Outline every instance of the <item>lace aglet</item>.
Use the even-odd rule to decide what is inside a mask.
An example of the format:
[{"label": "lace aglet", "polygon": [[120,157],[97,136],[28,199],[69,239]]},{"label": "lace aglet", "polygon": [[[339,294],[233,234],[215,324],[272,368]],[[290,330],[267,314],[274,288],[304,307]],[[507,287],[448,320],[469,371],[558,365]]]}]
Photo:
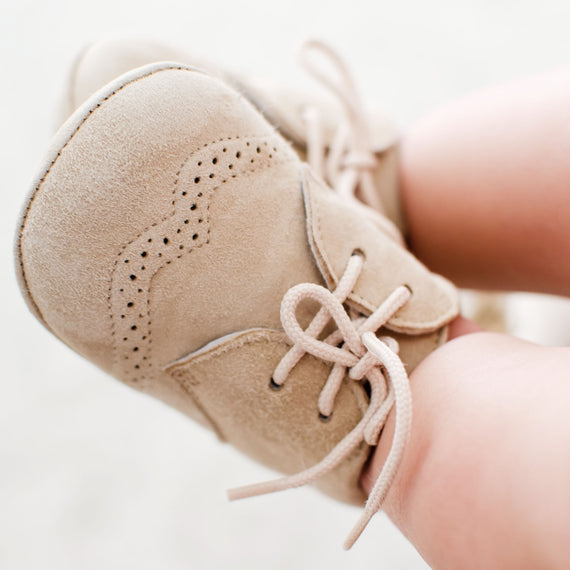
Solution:
[{"label": "lace aglet", "polygon": [[287,478],[248,485],[227,490],[227,496],[230,501],[238,500],[267,494],[283,490],[289,487],[287,484]]},{"label": "lace aglet", "polygon": [[255,489],[258,485],[247,485],[249,486],[238,487],[226,490],[227,496],[229,501],[233,501],[248,498],[261,494],[263,493],[256,493]]},{"label": "lace aglet", "polygon": [[361,535],[363,531],[370,521],[375,512],[369,513],[365,511],[351,531],[345,540],[343,544],[343,550],[350,550],[355,543]]}]

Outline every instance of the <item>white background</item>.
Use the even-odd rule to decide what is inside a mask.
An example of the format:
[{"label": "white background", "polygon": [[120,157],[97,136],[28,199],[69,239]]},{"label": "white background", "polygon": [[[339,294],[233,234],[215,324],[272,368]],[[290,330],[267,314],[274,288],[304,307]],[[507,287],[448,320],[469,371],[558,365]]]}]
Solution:
[{"label": "white background", "polygon": [[[368,103],[386,110],[404,127],[439,103],[476,88],[525,74],[567,64],[570,53],[570,3],[565,0],[457,0],[331,1],[291,0],[287,2],[220,0],[216,2],[103,0],[93,3],[59,0],[29,2],[12,0],[0,7],[1,117],[0,298],[0,569],[220,569],[351,569],[375,567],[414,570],[427,566],[386,518],[378,515],[351,553],[341,551],[342,540],[359,513],[304,489],[229,505],[224,494],[225,488],[264,479],[269,474],[163,405],[127,389],[66,349],[31,317],[17,291],[11,261],[12,234],[25,192],[56,126],[56,109],[69,65],[82,45],[102,37],[141,36],[166,41],[234,69],[296,84],[306,81],[295,63],[294,48],[306,35],[321,37],[334,44],[349,61]],[[541,305],[526,298],[512,301],[514,325],[518,333],[548,337],[553,317],[541,318]],[[555,303],[557,318],[558,339],[569,334],[568,321],[559,318],[566,305]]]}]

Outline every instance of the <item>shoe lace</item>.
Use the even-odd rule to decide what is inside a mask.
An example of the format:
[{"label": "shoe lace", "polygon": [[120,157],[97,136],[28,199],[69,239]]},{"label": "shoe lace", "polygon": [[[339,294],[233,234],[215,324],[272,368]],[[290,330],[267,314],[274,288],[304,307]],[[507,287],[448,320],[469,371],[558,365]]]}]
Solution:
[{"label": "shoe lace", "polygon": [[[349,315],[343,305],[356,283],[362,269],[364,260],[362,254],[354,253],[349,260],[344,274],[333,292],[317,284],[305,283],[294,286],[284,295],[281,306],[281,319],[284,330],[293,344],[275,369],[271,384],[281,387],[293,368],[306,353],[334,364],[318,400],[319,413],[323,419],[330,417],[333,411],[335,398],[346,376],[355,382],[367,381],[370,389],[369,404],[360,421],[319,463],[294,475],[275,480],[233,489],[228,492],[230,500],[256,496],[309,484],[332,470],[353,452],[363,441],[372,446],[376,445],[389,412],[395,405],[396,413],[395,431],[390,451],[381,472],[370,493],[362,515],[346,539],[344,546],[348,550],[358,538],[372,517],[379,509],[393,481],[410,434],[412,414],[411,396],[409,382],[404,366],[398,356],[398,342],[389,336],[377,337],[375,333],[411,298],[411,290],[405,286],[397,287],[369,317],[365,317],[352,310]],[[297,323],[296,312],[299,303],[310,298],[321,304],[321,308],[305,330]],[[338,328],[323,340],[317,339],[332,317]]]},{"label": "shoe lace", "polygon": [[[377,165],[377,161],[372,144],[372,138],[366,114],[354,81],[348,67],[339,55],[329,45],[317,40],[308,40],[302,44],[299,54],[300,63],[308,73],[319,81],[333,93],[340,103],[343,111],[343,117],[339,122],[336,132],[328,146],[324,141],[322,113],[316,105],[308,105],[304,110],[303,117],[306,124],[307,152],[307,161],[316,173],[324,179],[343,197],[352,198],[359,189],[359,196],[364,203],[384,214],[383,206],[375,187],[373,172]],[[314,56],[317,52],[324,56],[338,77],[336,81],[321,70],[314,62]]]}]

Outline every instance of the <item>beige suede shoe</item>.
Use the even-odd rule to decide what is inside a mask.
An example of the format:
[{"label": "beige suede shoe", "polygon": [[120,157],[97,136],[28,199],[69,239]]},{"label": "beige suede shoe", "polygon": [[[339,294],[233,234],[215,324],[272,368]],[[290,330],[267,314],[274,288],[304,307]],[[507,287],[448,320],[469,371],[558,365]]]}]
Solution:
[{"label": "beige suede shoe", "polygon": [[44,325],[71,348],[122,381],[181,410],[248,455],[290,477],[232,492],[234,499],[310,483],[337,499],[361,505],[365,499],[358,478],[391,408],[396,407],[396,429],[392,449],[360,521],[346,543],[350,546],[380,505],[394,477],[410,431],[411,408],[407,375],[424,357],[445,341],[447,325],[458,313],[455,289],[447,281],[429,272],[395,241],[365,208],[345,201],[313,174],[287,143],[246,99],[217,79],[183,65],[162,63],[140,68],[119,78],[88,99],[58,131],[25,205],[16,241],[16,263],[21,289],[31,310]]},{"label": "beige suede shoe", "polygon": [[[347,67],[337,54],[328,46],[318,41],[306,41],[299,52],[301,63],[313,77],[323,85],[332,97],[321,99],[281,84],[275,84],[253,76],[239,76],[209,62],[170,46],[146,40],[100,40],[86,48],[77,58],[66,86],[61,115],[63,121],[94,92],[120,75],[141,66],[162,61],[175,61],[203,69],[227,82],[247,97],[293,146],[302,160],[306,160],[317,174],[344,196],[356,194],[359,199],[391,219],[401,231],[405,230],[398,185],[397,160],[397,133],[393,124],[384,115],[365,113]],[[322,72],[319,63],[324,63],[329,72],[336,72],[338,77],[330,77]]]}]

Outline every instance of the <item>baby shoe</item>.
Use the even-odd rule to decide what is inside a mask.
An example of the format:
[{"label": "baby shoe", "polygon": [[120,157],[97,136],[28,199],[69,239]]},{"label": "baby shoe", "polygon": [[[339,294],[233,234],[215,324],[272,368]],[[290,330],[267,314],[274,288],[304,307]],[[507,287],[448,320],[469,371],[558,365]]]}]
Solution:
[{"label": "baby shoe", "polygon": [[160,63],[132,70],[95,93],[69,118],[56,135],[25,204],[16,239],[16,265],[21,290],[31,310],[44,326],[71,348],[128,385],[176,407],[254,459],[287,475],[284,479],[232,491],[233,499],[311,483],[334,498],[362,505],[366,499],[359,485],[359,476],[392,406],[396,408],[396,426],[392,449],[358,523],[346,542],[349,547],[381,504],[396,471],[410,431],[411,407],[407,374],[446,339],[447,325],[459,313],[454,286],[428,271],[361,207],[342,199],[302,162],[289,144],[244,97],[217,78],[181,64]]},{"label": "baby shoe", "polygon": [[[86,48],[75,61],[65,91],[62,110],[62,120],[66,118],[83,102],[98,89],[124,73],[147,64],[163,61],[174,61],[200,68],[224,80],[243,94],[286,139],[290,141],[302,160],[306,161],[330,186],[349,199],[355,194],[360,200],[386,216],[401,230],[405,230],[398,185],[397,160],[397,133],[393,124],[384,115],[366,113],[346,64],[330,46],[315,40],[304,42],[299,52],[300,62],[312,76],[323,85],[332,97],[319,99],[310,94],[252,76],[244,76],[229,72],[212,63],[166,45],[144,40],[101,40]],[[323,73],[322,67],[329,70],[329,74]]]}]

